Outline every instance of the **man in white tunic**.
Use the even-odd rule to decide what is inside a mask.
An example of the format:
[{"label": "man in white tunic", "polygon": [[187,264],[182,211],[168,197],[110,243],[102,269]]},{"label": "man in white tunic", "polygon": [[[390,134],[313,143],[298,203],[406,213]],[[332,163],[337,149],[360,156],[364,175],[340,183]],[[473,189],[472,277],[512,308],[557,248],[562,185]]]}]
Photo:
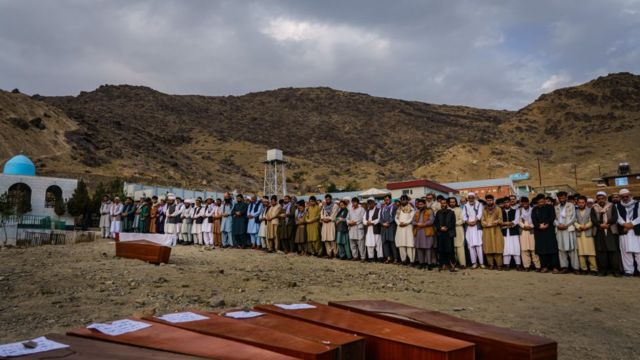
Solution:
[{"label": "man in white tunic", "polygon": [[365,247],[363,221],[365,211],[363,207],[359,205],[359,199],[354,197],[351,202],[351,208],[348,213],[347,220],[347,224],[349,227],[349,237],[352,256],[353,260],[365,260]]},{"label": "man in white tunic", "polygon": [[485,268],[484,263],[481,222],[482,215],[484,210],[482,204],[476,200],[476,193],[469,192],[467,196],[468,201],[462,209],[463,219],[467,227],[465,234],[467,245],[469,249],[472,266],[473,269],[477,268],[479,263],[481,268]]},{"label": "man in white tunic", "polygon": [[206,207],[202,205],[202,198],[197,198],[195,202],[195,206],[193,210],[193,219],[192,230],[193,240],[196,245],[203,245],[202,225],[204,221],[205,217]]},{"label": "man in white tunic", "polygon": [[512,207],[510,198],[507,197],[500,200],[500,204],[502,207],[502,224],[501,228],[504,240],[503,261],[506,270],[510,270],[510,265],[512,258],[513,258],[518,270],[522,270],[520,242],[520,230],[519,211],[514,207]]},{"label": "man in white tunic", "polygon": [[400,254],[400,261],[406,265],[410,265],[414,263],[415,257],[413,226],[412,224],[415,213],[414,208],[409,203],[408,195],[402,195],[400,199],[400,205],[396,213],[396,222],[398,227],[396,233],[395,242]]},{"label": "man in white tunic", "polygon": [[260,228],[260,223],[259,218],[262,213],[263,208],[261,202],[257,201],[257,195],[253,195],[249,198],[250,202],[248,206],[247,215],[248,221],[247,228],[247,232],[250,237],[252,249],[256,249],[260,247],[261,243],[258,235]]},{"label": "man in white tunic", "polygon": [[171,239],[171,246],[176,246],[178,233],[177,232],[177,224],[180,220],[180,215],[182,214],[178,213],[179,206],[176,203],[176,198],[174,194],[169,193],[167,196],[167,206],[166,213],[165,230],[165,234],[170,235]]},{"label": "man in white tunic", "polygon": [[194,200],[188,199],[184,199],[184,208],[181,215],[182,224],[181,225],[181,231],[180,236],[179,243],[186,244],[192,244],[193,242],[192,234],[191,233],[192,229],[193,215],[194,209],[192,205]]},{"label": "man in white tunic", "polygon": [[213,199],[210,197],[208,197],[205,202],[205,206],[204,219],[202,225],[202,233],[203,239],[205,246],[209,247],[213,247],[213,217],[215,210],[213,203]]},{"label": "man in white tunic", "polygon": [[181,232],[182,222],[182,213],[184,212],[185,206],[182,198],[180,197],[176,197],[177,219],[176,224],[176,228],[175,230],[177,237],[181,236],[182,230]]},{"label": "man in white tunic", "polygon": [[557,193],[558,203],[555,207],[556,218],[554,224],[556,227],[556,238],[558,243],[559,255],[559,259],[562,273],[568,273],[569,261],[575,273],[579,272],[579,261],[577,252],[575,228],[574,224],[576,219],[575,206],[572,202],[567,202],[567,193],[563,191]]},{"label": "man in white tunic", "polygon": [[365,243],[367,250],[367,257],[370,262],[375,260],[376,258],[382,262],[383,256],[381,236],[380,214],[380,209],[376,207],[375,199],[371,197],[372,198],[367,199],[367,208],[363,220],[363,224],[365,228]]},{"label": "man in white tunic", "polygon": [[108,196],[104,195],[102,199],[100,210],[100,226],[103,239],[104,238],[110,238],[111,219],[110,212],[112,204]]},{"label": "man in white tunic", "polygon": [[636,268],[640,273],[640,213],[639,209],[640,203],[632,199],[629,189],[622,189],[619,193],[621,200],[616,206],[618,217],[618,223],[620,226],[620,244],[621,254],[624,271],[624,276],[629,277],[634,275],[634,258],[636,263]]},{"label": "man in white tunic", "polygon": [[123,205],[121,202],[119,197],[115,197],[114,202],[111,206],[110,211],[110,217],[111,221],[110,228],[111,237],[115,239],[117,238],[117,234],[121,233],[122,219]]}]

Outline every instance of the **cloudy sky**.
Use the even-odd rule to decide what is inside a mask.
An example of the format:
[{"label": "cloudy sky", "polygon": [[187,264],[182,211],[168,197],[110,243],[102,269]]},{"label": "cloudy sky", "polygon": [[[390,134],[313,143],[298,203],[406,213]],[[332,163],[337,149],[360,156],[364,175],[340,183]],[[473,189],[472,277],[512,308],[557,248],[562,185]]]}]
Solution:
[{"label": "cloudy sky", "polygon": [[499,1],[466,0],[322,1],[234,1],[180,0],[170,1],[0,0],[0,88],[7,90],[15,88],[29,94],[66,95],[92,90],[102,84],[137,84],[176,94],[234,95],[282,87],[325,86],[375,95],[436,103],[459,104],[481,107],[516,109],[532,101],[542,93],[561,87],[578,84],[611,72],[628,71],[640,74],[640,0],[573,0]]}]

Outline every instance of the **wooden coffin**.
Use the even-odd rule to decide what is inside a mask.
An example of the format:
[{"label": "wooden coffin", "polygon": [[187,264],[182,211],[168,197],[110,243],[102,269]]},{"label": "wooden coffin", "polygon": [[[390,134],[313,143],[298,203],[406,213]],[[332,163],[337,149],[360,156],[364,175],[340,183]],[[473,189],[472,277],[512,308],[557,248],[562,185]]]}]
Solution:
[{"label": "wooden coffin", "polygon": [[471,342],[476,343],[476,359],[482,360],[497,359],[514,360],[518,359],[545,360],[557,359],[557,343],[552,340],[522,332],[462,319],[439,312],[426,310],[398,303],[382,300],[362,300],[360,301],[340,301],[330,302],[329,305],[335,307],[373,316],[383,319],[426,330]]},{"label": "wooden coffin", "polygon": [[136,241],[116,242],[115,244],[117,257],[131,258],[146,261],[154,264],[165,263],[169,262],[171,251],[171,247],[163,246],[147,240],[134,240]]},{"label": "wooden coffin", "polygon": [[317,308],[312,309],[292,310],[286,310],[273,305],[267,305],[255,306],[257,310],[273,313],[326,326],[334,329],[351,332],[366,338],[366,359],[411,359],[416,360],[463,359],[474,360],[474,344],[468,342],[421,330],[403,325],[313,302],[309,302]]},{"label": "wooden coffin", "polygon": [[226,317],[213,313],[191,310],[194,313],[206,316],[209,319],[177,323],[172,323],[153,317],[148,317],[144,319],[204,334],[236,341],[298,358],[312,360],[333,360],[338,358],[338,346],[323,344],[292,335],[287,333],[251,324],[244,321]]},{"label": "wooden coffin", "polygon": [[153,349],[220,360],[268,359],[279,360],[290,360],[296,358],[238,342],[201,334],[171,326],[138,319],[133,320],[150,323],[152,326],[137,331],[115,336],[106,335],[94,329],[80,328],[71,330],[67,334],[90,338]]},{"label": "wooden coffin", "polygon": [[284,332],[313,341],[323,344],[337,346],[339,350],[338,359],[349,360],[361,360],[365,359],[365,338],[352,333],[335,330],[330,328],[304,321],[302,321],[272,313],[266,313],[261,316],[247,319],[235,320],[271,329]]},{"label": "wooden coffin", "polygon": [[71,347],[19,357],[20,360],[62,359],[81,360],[79,359],[112,360],[155,360],[159,359],[168,360],[192,360],[205,359],[200,357],[196,357],[137,347],[77,337],[58,334],[47,334],[46,337],[51,340],[68,345]]}]

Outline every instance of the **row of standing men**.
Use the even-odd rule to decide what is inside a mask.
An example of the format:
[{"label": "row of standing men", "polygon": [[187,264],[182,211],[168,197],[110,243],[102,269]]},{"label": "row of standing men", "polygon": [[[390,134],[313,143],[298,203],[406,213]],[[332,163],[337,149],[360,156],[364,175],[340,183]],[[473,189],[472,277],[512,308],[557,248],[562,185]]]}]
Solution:
[{"label": "row of standing men", "polygon": [[397,200],[387,196],[381,205],[370,197],[363,208],[357,198],[336,201],[328,194],[320,205],[314,196],[305,202],[286,196],[281,199],[237,195],[235,203],[229,193],[222,199],[181,199],[170,194],[166,202],[158,198],[142,199],[135,203],[129,197],[124,205],[116,198],[113,203],[105,196],[101,209],[101,225],[104,237],[114,236],[120,231],[125,218],[125,231],[152,232],[171,234],[174,244],[200,244],[212,249],[216,246],[250,248],[344,259],[392,262],[430,269],[438,266],[451,271],[466,266],[496,269],[536,270],[542,272],[567,273],[570,269],[577,273],[632,275],[640,262],[640,219],[638,215],[638,202],[632,199],[628,190],[621,190],[617,202],[609,202],[605,193],[598,192],[596,204],[589,204],[581,197],[567,201],[567,193],[557,193],[557,200],[540,195],[530,203],[528,198],[495,199],[489,194],[482,201],[472,192],[458,204],[456,197],[447,199],[429,194],[423,199],[410,200],[406,195]]}]

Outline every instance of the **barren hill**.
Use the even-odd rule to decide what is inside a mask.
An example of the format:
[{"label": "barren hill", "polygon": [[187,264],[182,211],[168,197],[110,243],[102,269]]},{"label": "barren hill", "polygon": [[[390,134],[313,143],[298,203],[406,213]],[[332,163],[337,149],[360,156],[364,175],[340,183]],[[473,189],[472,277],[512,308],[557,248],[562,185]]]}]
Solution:
[{"label": "barren hill", "polygon": [[[540,159],[544,184],[574,184],[574,168],[576,164],[579,185],[587,184],[600,173],[612,173],[619,162],[628,161],[635,170],[640,166],[640,151],[637,144],[640,137],[640,76],[627,73],[618,73],[598,78],[582,85],[561,89],[542,95],[533,103],[510,115],[507,121],[502,122],[496,130],[498,141],[488,141],[478,148],[464,144],[454,146],[439,160],[415,171],[415,175],[438,173],[437,179],[446,180],[481,178],[493,175],[507,175],[516,171],[529,171],[532,176],[531,184],[538,184],[536,159]],[[452,165],[445,168],[444,164]]]},{"label": "barren hill", "polygon": [[[489,110],[390,99],[324,88],[289,88],[225,97],[163,94],[147,87],[106,85],[77,96],[45,97],[0,92],[0,127],[3,141],[0,157],[5,158],[21,150],[38,161],[41,173],[98,179],[119,176],[133,181],[217,189],[236,188],[245,192],[261,189],[262,163],[266,149],[281,148],[290,161],[289,174],[294,187],[300,184],[303,191],[332,181],[342,187],[351,182],[361,187],[383,185],[385,181],[424,176],[443,181],[468,180],[475,178],[504,175],[527,169],[535,176],[535,158],[541,158],[545,183],[556,182],[571,183],[573,178],[572,163],[578,163],[580,181],[587,182],[597,174],[599,164],[604,170],[615,166],[619,159],[640,165],[640,153],[634,147],[640,134],[640,76],[622,73],[602,77],[580,86],[558,90],[542,96],[533,103],[517,112]],[[41,129],[28,122],[39,117],[45,128]]]}]

